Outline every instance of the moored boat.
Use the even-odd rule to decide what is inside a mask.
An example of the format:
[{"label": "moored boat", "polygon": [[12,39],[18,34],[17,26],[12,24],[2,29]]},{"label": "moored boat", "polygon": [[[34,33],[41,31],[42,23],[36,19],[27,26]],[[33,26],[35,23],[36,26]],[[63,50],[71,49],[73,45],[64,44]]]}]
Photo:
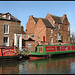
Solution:
[{"label": "moored boat", "polygon": [[13,59],[19,58],[18,54],[17,49],[16,49],[13,47],[0,47],[0,59],[9,59],[7,58],[11,59],[15,58]]},{"label": "moored boat", "polygon": [[36,48],[35,52],[30,52],[29,55],[30,60],[41,59],[49,57],[53,56],[51,55],[60,54],[73,53],[75,52],[75,44],[65,44],[61,45],[42,45],[36,46]]}]

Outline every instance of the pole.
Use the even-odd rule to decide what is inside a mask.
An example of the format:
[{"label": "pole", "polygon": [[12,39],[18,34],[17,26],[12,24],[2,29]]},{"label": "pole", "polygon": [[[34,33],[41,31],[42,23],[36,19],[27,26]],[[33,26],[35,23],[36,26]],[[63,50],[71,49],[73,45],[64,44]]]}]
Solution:
[{"label": "pole", "polygon": [[18,54],[19,52],[19,36],[18,39],[18,45],[17,50],[18,48]]}]

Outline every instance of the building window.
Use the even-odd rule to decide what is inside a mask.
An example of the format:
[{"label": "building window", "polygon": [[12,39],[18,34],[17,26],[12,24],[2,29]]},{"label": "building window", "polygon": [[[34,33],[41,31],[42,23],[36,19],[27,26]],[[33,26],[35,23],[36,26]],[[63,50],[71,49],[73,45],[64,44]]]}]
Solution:
[{"label": "building window", "polygon": [[24,35],[24,39],[26,36],[27,35]]},{"label": "building window", "polygon": [[4,44],[5,46],[9,46],[9,38],[8,37],[4,37]]},{"label": "building window", "polygon": [[7,34],[9,33],[9,26],[10,25],[6,24],[4,26],[4,33]]},{"label": "building window", "polygon": [[28,39],[30,36],[30,34],[28,34]]},{"label": "building window", "polygon": [[58,31],[60,29],[60,25],[58,23]]},{"label": "building window", "polygon": [[31,34],[31,37],[34,37],[34,34]]},{"label": "building window", "polygon": [[53,37],[50,38],[51,43],[53,43]]},{"label": "building window", "polygon": [[68,42],[70,42],[70,36],[68,34]]},{"label": "building window", "polygon": [[0,19],[2,16],[3,15],[0,15]]},{"label": "building window", "polygon": [[28,44],[28,47],[31,47],[31,44]]},{"label": "building window", "polygon": [[70,30],[68,25],[68,32]]},{"label": "building window", "polygon": [[9,19],[9,15],[6,15],[6,19]]},{"label": "building window", "polygon": [[58,40],[61,40],[61,34],[59,33],[57,34]]},{"label": "building window", "polygon": [[50,32],[53,33],[53,29],[50,29]]}]

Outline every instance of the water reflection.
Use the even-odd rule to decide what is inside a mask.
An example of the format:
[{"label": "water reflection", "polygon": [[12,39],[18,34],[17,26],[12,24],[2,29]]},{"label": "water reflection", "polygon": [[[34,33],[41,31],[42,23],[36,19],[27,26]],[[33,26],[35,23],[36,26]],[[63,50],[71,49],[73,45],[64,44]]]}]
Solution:
[{"label": "water reflection", "polygon": [[16,72],[16,75],[19,71],[18,68],[19,70],[18,66],[18,62],[13,60],[4,60],[0,61],[0,74],[15,74]]},{"label": "water reflection", "polygon": [[54,58],[42,60],[30,61],[27,63],[27,69],[28,73],[32,73],[43,74],[62,74],[60,73],[65,74],[74,74],[75,72],[75,66],[74,68],[75,64],[75,55],[74,57],[70,57],[58,58]]},{"label": "water reflection", "polygon": [[24,60],[20,61],[16,60],[11,60],[7,61],[9,60],[4,61],[0,61],[0,74],[75,74],[75,56],[71,56],[73,57],[59,57],[47,59],[39,60],[32,60],[32,61],[28,59],[29,60]]}]

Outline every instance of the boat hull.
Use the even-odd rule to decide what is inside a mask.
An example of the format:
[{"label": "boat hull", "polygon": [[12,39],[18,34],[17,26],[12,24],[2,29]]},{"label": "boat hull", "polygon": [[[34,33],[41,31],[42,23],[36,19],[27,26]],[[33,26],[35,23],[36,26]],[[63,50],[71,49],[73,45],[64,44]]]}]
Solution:
[{"label": "boat hull", "polygon": [[4,60],[8,60],[12,59],[16,60],[20,58],[19,57],[18,55],[14,56],[2,56],[0,57],[0,61]]},{"label": "boat hull", "polygon": [[31,60],[36,60],[41,59],[45,59],[49,56],[45,55],[30,55],[29,58]]}]

